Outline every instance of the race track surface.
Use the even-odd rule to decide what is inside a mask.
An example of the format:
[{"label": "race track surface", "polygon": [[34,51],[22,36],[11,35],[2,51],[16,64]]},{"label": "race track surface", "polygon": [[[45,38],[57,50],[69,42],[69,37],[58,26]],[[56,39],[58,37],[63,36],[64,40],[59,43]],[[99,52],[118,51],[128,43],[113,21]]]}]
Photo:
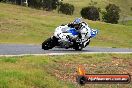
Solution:
[{"label": "race track surface", "polygon": [[41,49],[41,45],[34,45],[18,44],[0,44],[0,55],[19,55],[24,54],[28,55],[32,54],[30,55],[37,54],[52,54],[52,53],[56,54],[60,54],[64,53],[62,54],[68,53],[70,54],[75,53],[132,53],[132,48],[128,49],[130,48],[109,48],[93,47],[89,47],[89,46],[85,48],[81,51],[76,51],[73,49],[68,49],[58,48],[54,48],[50,50],[45,50]]}]

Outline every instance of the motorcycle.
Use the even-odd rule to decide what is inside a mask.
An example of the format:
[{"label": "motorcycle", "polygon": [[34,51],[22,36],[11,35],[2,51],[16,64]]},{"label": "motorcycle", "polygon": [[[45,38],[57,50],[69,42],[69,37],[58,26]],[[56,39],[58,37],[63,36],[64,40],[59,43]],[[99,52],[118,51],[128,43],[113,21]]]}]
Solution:
[{"label": "motorcycle", "polygon": [[56,28],[53,36],[52,36],[46,40],[42,43],[42,49],[47,50],[51,49],[55,47],[59,48],[63,48],[67,49],[72,48],[78,51],[80,51],[88,45],[89,45],[91,38],[95,37],[98,33],[98,30],[92,29],[89,27],[87,23],[83,22],[82,25],[81,30],[80,28],[80,32],[78,32],[75,28],[71,28],[66,25],[62,25]]}]

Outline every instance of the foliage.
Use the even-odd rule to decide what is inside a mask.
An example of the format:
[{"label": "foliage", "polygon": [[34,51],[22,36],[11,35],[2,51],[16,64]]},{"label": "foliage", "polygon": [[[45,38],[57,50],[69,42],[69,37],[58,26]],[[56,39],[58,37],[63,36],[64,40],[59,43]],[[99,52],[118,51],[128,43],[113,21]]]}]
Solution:
[{"label": "foliage", "polygon": [[[59,0],[28,0],[28,6],[34,8],[38,9],[42,9],[43,8],[45,10],[50,11],[56,9],[59,2]],[[14,3],[20,5],[22,5],[21,0],[0,0],[0,2],[7,2]]]},{"label": "foliage", "polygon": [[43,8],[45,10],[50,11],[56,9],[58,4],[59,0],[28,0],[29,7],[39,8],[39,9]]},{"label": "foliage", "polygon": [[74,11],[74,6],[68,3],[61,3],[59,7],[58,11],[63,13],[64,14],[68,15],[72,15]]},{"label": "foliage", "polygon": [[50,11],[56,9],[58,4],[59,0],[28,0],[28,3],[29,7],[37,8],[41,9],[42,8],[45,10]]},{"label": "foliage", "polygon": [[102,18],[104,22],[110,23],[117,24],[120,17],[119,13],[120,11],[119,7],[114,4],[111,4],[107,5],[105,9],[106,9],[106,12],[103,12],[102,16],[103,14]]},{"label": "foliage", "polygon": [[86,19],[93,20],[94,21],[99,20],[99,9],[93,6],[90,6],[82,8],[81,12],[80,12],[82,17]]},{"label": "foliage", "polygon": [[47,10],[48,11],[55,9],[56,9],[58,4],[59,0],[42,0],[42,5],[43,9]]},{"label": "foliage", "polygon": [[42,6],[42,0],[28,0],[28,6],[34,8],[40,9]]},{"label": "foliage", "polygon": [[97,2],[96,2],[92,0],[91,0],[89,4],[90,6],[94,6],[97,5]]}]

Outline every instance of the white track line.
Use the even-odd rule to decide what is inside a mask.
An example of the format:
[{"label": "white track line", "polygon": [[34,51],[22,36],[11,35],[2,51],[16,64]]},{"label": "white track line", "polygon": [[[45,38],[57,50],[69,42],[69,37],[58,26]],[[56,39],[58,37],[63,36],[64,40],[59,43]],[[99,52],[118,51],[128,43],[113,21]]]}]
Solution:
[{"label": "white track line", "polygon": [[132,54],[132,52],[83,52],[81,53],[53,53],[39,54],[26,54],[12,55],[0,55],[0,57],[4,57],[2,56],[7,57],[21,56],[27,56],[31,55],[35,56],[39,56],[52,55],[68,55],[81,54]]}]

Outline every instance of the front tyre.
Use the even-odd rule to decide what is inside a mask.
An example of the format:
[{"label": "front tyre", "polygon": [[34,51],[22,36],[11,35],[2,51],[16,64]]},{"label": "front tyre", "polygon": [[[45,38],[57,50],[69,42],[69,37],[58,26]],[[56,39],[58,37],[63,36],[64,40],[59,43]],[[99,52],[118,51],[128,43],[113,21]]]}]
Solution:
[{"label": "front tyre", "polygon": [[42,43],[42,49],[47,50],[51,49],[57,45],[58,39],[57,38],[53,36],[54,37],[49,38]]}]

